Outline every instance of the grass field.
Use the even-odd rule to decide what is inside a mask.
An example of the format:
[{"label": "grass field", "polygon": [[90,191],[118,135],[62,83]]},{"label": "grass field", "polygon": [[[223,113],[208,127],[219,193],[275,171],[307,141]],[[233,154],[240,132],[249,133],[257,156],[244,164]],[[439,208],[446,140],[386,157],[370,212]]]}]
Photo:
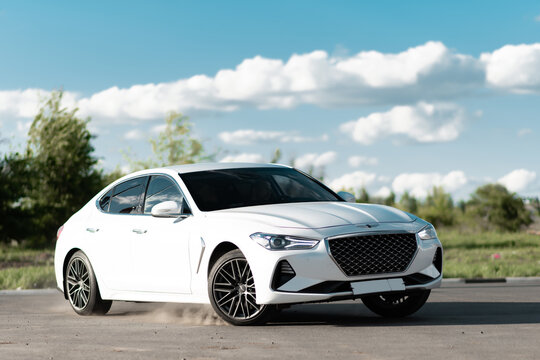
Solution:
[{"label": "grass field", "polygon": [[444,248],[444,260],[443,271],[446,278],[456,277],[465,278],[492,278],[507,277],[540,276],[540,236],[526,233],[481,233],[463,234],[452,231],[439,231],[439,235]]},{"label": "grass field", "polygon": [[22,289],[48,288],[55,287],[53,260],[53,250],[36,250],[22,249],[15,247],[0,247],[0,290],[21,288]]},{"label": "grass field", "polygon": [[[444,277],[449,278],[457,277],[464,278],[490,278],[540,276],[540,236],[523,233],[473,233],[465,234],[454,231],[446,231],[442,230],[438,233],[444,247]],[[55,287],[53,260],[53,250],[31,250],[8,247],[0,247],[0,290],[21,288],[26,289]]]}]

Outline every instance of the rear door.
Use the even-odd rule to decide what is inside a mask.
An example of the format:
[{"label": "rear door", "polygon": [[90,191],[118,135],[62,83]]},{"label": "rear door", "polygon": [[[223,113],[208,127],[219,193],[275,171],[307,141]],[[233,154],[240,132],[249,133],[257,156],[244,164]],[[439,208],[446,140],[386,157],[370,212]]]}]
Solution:
[{"label": "rear door", "polygon": [[99,204],[101,211],[97,222],[99,226],[91,230],[95,231],[97,244],[99,248],[99,264],[101,271],[101,279],[110,289],[119,290],[133,290],[138,280],[133,267],[132,254],[132,245],[135,235],[134,231],[143,216],[143,204],[144,194],[148,180],[148,175],[127,180],[115,186],[111,192],[102,197]]}]

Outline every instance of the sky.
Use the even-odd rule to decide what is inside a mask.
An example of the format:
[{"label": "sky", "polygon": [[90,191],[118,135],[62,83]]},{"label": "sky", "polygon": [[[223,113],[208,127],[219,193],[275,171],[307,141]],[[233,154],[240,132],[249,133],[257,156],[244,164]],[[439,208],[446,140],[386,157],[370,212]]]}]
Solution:
[{"label": "sky", "polygon": [[101,165],[108,171],[118,167],[128,170],[122,154],[127,151],[144,160],[152,154],[147,139],[160,131],[167,111],[178,111],[190,117],[195,135],[202,140],[208,152],[217,152],[217,160],[267,162],[277,147],[284,153],[281,162],[303,169],[314,168],[334,190],[367,188],[371,195],[387,196],[392,190],[398,197],[406,191],[423,199],[433,186],[442,186],[457,199],[466,199],[481,184],[498,182],[522,196],[540,196],[540,3],[536,1],[361,1],[271,1],[212,1],[97,1],[81,3],[69,1],[5,1],[0,3],[0,154],[24,148],[28,129],[41,101],[53,90],[64,89],[64,106],[79,108],[78,115],[92,117],[88,127],[96,136],[93,144]]}]

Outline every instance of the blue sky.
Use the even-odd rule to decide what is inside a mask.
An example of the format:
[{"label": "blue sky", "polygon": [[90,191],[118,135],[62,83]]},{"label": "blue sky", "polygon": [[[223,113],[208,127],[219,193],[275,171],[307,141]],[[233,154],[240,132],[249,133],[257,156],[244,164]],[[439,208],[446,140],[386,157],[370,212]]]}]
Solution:
[{"label": "blue sky", "polygon": [[411,2],[390,1],[358,2],[275,1],[264,3],[248,1],[212,2],[94,2],[90,3],[21,1],[0,3],[0,71],[0,136],[6,139],[0,150],[20,147],[40,96],[60,87],[66,91],[66,106],[79,106],[83,115],[92,116],[91,129],[96,133],[95,148],[106,169],[124,165],[120,151],[129,148],[142,159],[150,155],[146,137],[163,122],[164,111],[179,110],[191,117],[195,131],[209,150],[221,149],[220,159],[265,161],[276,147],[283,149],[285,164],[295,157],[298,167],[314,166],[334,188],[366,186],[371,193],[387,194],[391,189],[400,195],[405,189],[423,197],[432,185],[443,185],[458,198],[464,198],[482,183],[499,181],[522,195],[540,195],[540,120],[540,3],[531,1]]}]

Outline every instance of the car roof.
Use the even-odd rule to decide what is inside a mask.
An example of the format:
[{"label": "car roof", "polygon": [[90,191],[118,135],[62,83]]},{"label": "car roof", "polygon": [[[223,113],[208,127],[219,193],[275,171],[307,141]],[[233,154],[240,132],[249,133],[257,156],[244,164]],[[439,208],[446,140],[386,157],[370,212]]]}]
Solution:
[{"label": "car roof", "polygon": [[188,173],[201,171],[218,170],[227,169],[250,168],[260,168],[265,167],[284,168],[288,168],[289,166],[277,164],[265,163],[246,163],[226,162],[221,163],[203,163],[193,164],[177,165],[165,167],[160,169],[167,169],[172,170],[179,173]]}]

